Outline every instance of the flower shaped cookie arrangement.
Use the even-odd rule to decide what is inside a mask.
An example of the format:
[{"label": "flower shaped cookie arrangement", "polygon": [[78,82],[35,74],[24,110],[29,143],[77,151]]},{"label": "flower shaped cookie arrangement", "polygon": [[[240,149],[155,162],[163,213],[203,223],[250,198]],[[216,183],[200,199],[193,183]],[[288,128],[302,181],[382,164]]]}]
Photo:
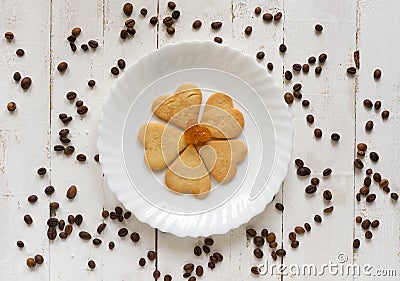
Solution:
[{"label": "flower shaped cookie arrangement", "polygon": [[167,168],[165,175],[165,184],[170,190],[180,193],[188,193],[196,195],[205,194],[211,190],[211,180],[210,175],[218,182],[229,182],[236,174],[237,164],[245,159],[247,152],[247,147],[242,141],[233,139],[240,135],[244,127],[244,119],[242,114],[238,109],[234,108],[232,99],[224,93],[215,93],[210,96],[204,106],[204,110],[199,122],[199,116],[203,95],[200,89],[195,84],[182,84],[176,90],[174,94],[161,96],[153,102],[152,108],[153,114],[168,124],[150,122],[142,126],[138,133],[138,138],[145,149],[145,161],[151,170],[161,170]]}]

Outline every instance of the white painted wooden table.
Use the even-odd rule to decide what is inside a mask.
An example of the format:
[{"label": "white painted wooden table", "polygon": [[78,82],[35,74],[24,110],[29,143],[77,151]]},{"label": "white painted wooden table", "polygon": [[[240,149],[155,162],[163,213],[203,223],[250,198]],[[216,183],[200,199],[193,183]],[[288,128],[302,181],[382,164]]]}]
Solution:
[{"label": "white painted wooden table", "polygon": [[[182,15],[175,24],[176,32],[171,38],[162,24],[152,27],[148,23],[151,16],[156,15],[162,20],[170,11],[165,0],[134,0],[137,35],[123,42],[118,37],[126,17],[122,12],[123,1],[99,0],[39,0],[35,1],[3,0],[0,4],[0,32],[13,31],[16,37],[10,44],[2,37],[0,44],[0,168],[0,247],[2,255],[0,262],[0,280],[150,280],[156,267],[163,275],[169,273],[176,280],[182,280],[182,265],[191,262],[205,266],[205,273],[201,280],[367,280],[397,280],[400,273],[400,207],[374,183],[370,190],[378,195],[374,203],[356,202],[355,195],[362,184],[364,172],[354,171],[355,144],[366,142],[371,150],[379,152],[380,160],[375,164],[365,157],[365,166],[378,171],[389,180],[392,191],[399,191],[400,132],[398,112],[400,108],[399,50],[400,46],[399,20],[400,2],[393,0],[387,1],[347,0],[336,1],[316,0],[270,0],[175,1]],[[303,194],[308,181],[298,178],[293,164],[279,194],[264,212],[245,225],[224,235],[215,236],[213,250],[223,253],[225,259],[212,271],[207,268],[208,256],[194,257],[193,246],[201,244],[202,239],[180,238],[154,230],[132,218],[122,224],[105,220],[108,225],[102,236],[103,246],[97,247],[79,240],[77,228],[65,242],[59,238],[50,242],[46,237],[49,201],[59,201],[61,206],[56,215],[65,219],[68,214],[83,213],[84,221],[80,228],[95,233],[103,209],[111,210],[119,204],[108,188],[100,167],[92,158],[96,153],[97,126],[102,106],[115,79],[109,70],[122,57],[130,64],[146,53],[165,44],[185,40],[212,40],[215,36],[221,36],[224,43],[254,55],[261,50],[267,54],[262,64],[272,61],[275,69],[271,73],[282,86],[282,94],[290,90],[295,82],[301,82],[303,97],[311,102],[310,108],[303,108],[297,100],[290,108],[295,129],[293,159],[301,157],[318,177],[327,166],[333,169],[332,177],[321,179],[318,194],[309,198]],[[319,276],[253,276],[249,268],[260,263],[253,255],[253,243],[244,236],[246,227],[254,227],[259,233],[263,227],[278,234],[277,240],[288,251],[283,264],[323,264],[336,261],[339,253],[348,255],[348,263],[371,264],[374,269],[396,269],[397,277],[323,275]],[[328,58],[319,77],[314,76],[314,65],[308,74],[296,74],[289,84],[282,79],[283,70],[291,69],[293,63],[306,63],[308,56],[327,52]],[[58,142],[58,131],[65,127],[57,117],[62,111],[71,114],[74,119],[68,126],[76,153],[71,157],[56,154],[52,149]],[[300,248],[291,249],[287,234],[296,226],[309,221],[313,230],[299,237]],[[358,215],[368,219],[380,219],[380,227],[372,230],[374,237],[368,242],[364,237],[364,232],[354,219]],[[81,118],[75,113],[75,106],[65,99],[67,91],[75,91],[89,108],[88,116]],[[382,100],[382,108],[391,111],[388,121],[383,121],[378,111],[365,109],[362,102],[366,98]],[[256,5],[273,14],[280,11],[284,14],[281,22],[265,24],[260,16],[253,15]],[[141,240],[137,245],[117,237],[116,232],[124,223],[130,231],[140,232]],[[15,70],[33,78],[32,88],[25,92],[11,79]],[[331,215],[323,215],[322,211],[326,204],[320,195],[325,187],[332,190],[335,209]],[[76,25],[82,28],[82,34],[78,37],[78,51],[73,54],[65,38]],[[347,67],[354,65],[353,52],[360,49],[361,67],[353,79],[346,74]],[[26,258],[38,253],[44,255],[45,263],[31,270],[25,265]],[[142,268],[138,267],[138,259],[145,256],[148,250],[156,250],[159,258]],[[90,39],[98,40],[100,47],[95,51],[82,52],[79,45]],[[64,193],[72,183],[78,186],[78,195],[72,202],[67,199]],[[55,69],[60,61],[68,61],[69,68],[63,76]],[[211,31],[210,23],[216,20],[224,22],[219,32]],[[329,137],[332,132],[340,132],[341,138],[339,144],[332,144]],[[89,160],[82,165],[74,159],[77,153],[85,153]],[[370,119],[375,121],[374,131],[366,133],[363,125]],[[50,183],[57,190],[50,198],[42,191]],[[272,262],[269,246],[264,246],[265,260],[278,265],[283,261]],[[191,29],[194,19],[201,19],[204,25],[197,32]],[[323,138],[314,140],[313,129],[317,127],[323,128]],[[13,99],[19,108],[11,115],[6,106]],[[383,69],[380,81],[373,80],[372,73],[375,68]],[[41,179],[35,172],[41,166],[48,167],[48,173]],[[29,194],[38,194],[40,200],[32,205],[26,201]],[[28,212],[35,222],[27,227],[22,218]],[[325,28],[319,36],[313,31],[315,23],[321,23]],[[285,207],[283,214],[274,209],[274,202],[283,202]],[[278,46],[283,42],[289,47],[284,56],[279,53]],[[315,123],[309,126],[304,117],[310,113],[315,116]],[[362,244],[357,251],[352,248],[353,238],[359,238]],[[97,268],[92,271],[86,266],[89,259],[96,260]],[[313,222],[314,214],[321,214],[323,221],[320,225]],[[244,36],[244,27],[253,25],[253,34]],[[14,51],[22,47],[26,53],[24,57],[17,57]],[[141,7],[148,8],[148,16],[144,18],[138,13]],[[15,244],[18,239],[25,241],[25,248],[19,249]],[[112,239],[117,246],[111,252],[106,245]],[[90,78],[97,82],[92,90],[86,85]]]}]

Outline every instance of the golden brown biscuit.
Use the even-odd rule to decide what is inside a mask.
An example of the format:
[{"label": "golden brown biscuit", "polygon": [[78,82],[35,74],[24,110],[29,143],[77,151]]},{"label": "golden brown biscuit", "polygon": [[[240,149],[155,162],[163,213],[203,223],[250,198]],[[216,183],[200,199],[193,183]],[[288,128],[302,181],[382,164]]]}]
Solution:
[{"label": "golden brown biscuit", "polygon": [[187,145],[183,136],[182,132],[176,129],[167,126],[163,124],[155,123],[149,123],[144,125],[139,129],[138,136],[139,140],[145,148],[145,160],[148,166],[153,170],[159,170],[164,168],[174,160],[179,154]]},{"label": "golden brown biscuit", "polygon": [[228,95],[221,93],[215,93],[209,97],[206,103],[201,121],[201,124],[206,126],[211,132],[211,136],[214,138],[223,139],[230,139],[239,136],[241,132],[244,127],[244,118],[242,114],[238,109],[233,107],[233,103],[232,99]]},{"label": "golden brown biscuit", "polygon": [[181,193],[188,193],[197,195],[207,193],[211,188],[211,182],[209,174],[196,149],[193,145],[189,145],[175,161],[169,167],[165,175],[165,182],[168,188],[176,192]]}]

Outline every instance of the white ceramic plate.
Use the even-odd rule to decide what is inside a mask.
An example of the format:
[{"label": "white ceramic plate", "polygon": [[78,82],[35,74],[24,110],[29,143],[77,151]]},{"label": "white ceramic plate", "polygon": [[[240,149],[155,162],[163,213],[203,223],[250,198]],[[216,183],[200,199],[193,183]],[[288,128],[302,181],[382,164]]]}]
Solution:
[{"label": "white ceramic plate", "polygon": [[[292,146],[292,128],[290,116],[282,97],[281,89],[275,85],[274,80],[254,58],[230,47],[209,42],[194,41],[167,45],[146,55],[125,70],[124,75],[118,79],[104,108],[99,127],[98,148],[102,167],[110,188],[124,205],[140,220],[159,230],[172,233],[178,236],[205,236],[224,233],[247,222],[254,216],[262,212],[278,191],[287,173]],[[167,189],[164,184],[164,171],[153,173],[144,162],[144,149],[137,139],[137,134],[140,126],[150,121],[164,123],[152,115],[151,106],[155,98],[161,95],[171,94],[181,83],[196,83],[203,92],[203,104],[207,100],[208,96],[217,91],[226,93],[233,98],[235,107],[241,110],[245,119],[245,128],[238,138],[246,143],[248,150],[247,158],[239,164],[235,178],[228,183],[219,185],[213,180],[211,191],[206,198],[200,199],[190,195],[177,194]]]}]

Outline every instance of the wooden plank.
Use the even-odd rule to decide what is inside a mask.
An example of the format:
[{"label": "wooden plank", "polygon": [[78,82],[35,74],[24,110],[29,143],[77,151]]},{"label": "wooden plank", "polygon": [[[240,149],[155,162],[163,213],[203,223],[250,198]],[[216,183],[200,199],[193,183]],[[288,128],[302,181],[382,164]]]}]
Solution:
[{"label": "wooden plank", "polygon": [[[283,243],[288,255],[284,259],[284,265],[314,264],[318,267],[329,262],[338,263],[336,258],[339,253],[345,253],[352,263],[353,209],[353,169],[354,125],[355,81],[347,77],[346,69],[352,58],[355,47],[356,17],[356,7],[354,1],[346,1],[342,6],[332,2],[321,2],[317,5],[314,1],[297,1],[287,0],[284,5],[285,27],[284,41],[288,49],[284,56],[284,68],[293,72],[292,67],[294,63],[306,64],[309,56],[316,56],[317,64],[311,65],[309,74],[300,73],[293,75],[293,80],[285,82],[285,91],[292,91],[294,83],[301,83],[303,98],[310,101],[310,106],[306,108],[297,99],[290,107],[293,118],[294,132],[292,160],[287,178],[284,185],[283,194],[285,208]],[[296,250],[291,248],[288,233],[294,230],[294,226],[303,226],[305,222],[309,222],[312,228],[311,232],[303,235],[297,235],[300,245]],[[289,276],[282,278],[286,280],[352,280],[352,276],[333,276],[326,273],[322,276]],[[301,158],[312,171],[310,177],[303,178],[296,176],[295,158]],[[312,177],[318,177],[320,181],[317,193],[308,196],[304,190]],[[324,201],[322,194],[325,189],[331,190],[333,197],[331,202]],[[315,128],[322,128],[323,135],[321,139],[315,139],[313,132]],[[341,138],[338,143],[332,142],[330,137],[333,132],[339,133]],[[318,63],[318,56],[322,53],[326,53],[328,58],[325,63]],[[310,126],[306,121],[306,114],[312,114],[316,119]],[[325,168],[331,168],[333,172],[330,177],[323,177],[322,173]],[[332,214],[324,214],[323,209],[331,205],[335,206]],[[321,215],[323,221],[320,225],[312,220],[315,214]],[[317,78],[313,70],[321,64],[323,71]],[[323,30],[320,34],[313,28],[317,24],[323,25]],[[341,40],[336,40],[339,33]]]},{"label": "wooden plank", "polygon": [[[378,2],[374,3],[367,1],[359,1],[359,18],[358,47],[360,51],[361,65],[358,75],[358,86],[356,110],[356,142],[365,142],[368,146],[366,155],[363,159],[365,168],[356,174],[355,184],[356,192],[363,184],[366,168],[372,168],[374,172],[379,172],[383,178],[388,179],[391,192],[399,192],[400,179],[395,168],[400,158],[400,151],[396,148],[400,145],[399,124],[399,118],[397,110],[400,106],[400,101],[398,93],[399,87],[399,80],[395,70],[400,61],[399,57],[391,54],[400,47],[399,34],[395,32],[387,32],[390,27],[398,26],[400,20],[396,17],[390,16],[400,11],[400,7],[396,1]],[[374,236],[370,241],[365,238],[365,232],[360,225],[355,225],[355,237],[360,240],[361,246],[354,254],[354,259],[357,264],[369,264],[373,267],[372,272],[379,269],[396,269],[398,277],[400,273],[399,242],[400,227],[400,210],[399,205],[373,181],[369,191],[378,195],[374,203],[366,203],[364,198],[355,204],[356,214],[372,221],[376,219],[380,221],[379,228],[370,229]],[[380,110],[368,109],[362,105],[364,99],[383,102]],[[374,129],[370,132],[365,131],[365,123],[371,119],[374,123]],[[382,71],[382,78],[378,81],[373,78],[373,71],[378,68]],[[369,153],[375,151],[380,157],[379,161],[375,163],[370,160]],[[358,280],[377,280],[376,276],[364,276],[354,278]],[[390,110],[390,117],[386,120],[382,119],[381,114],[383,110]],[[396,277],[384,276],[378,280],[392,280]],[[377,14],[387,15],[380,19],[376,18]]]},{"label": "wooden plank", "polygon": [[[0,280],[47,280],[49,275],[49,246],[46,234],[46,222],[48,215],[48,200],[42,191],[49,181],[49,173],[42,177],[37,174],[37,168],[42,167],[50,168],[50,160],[48,151],[49,137],[48,132],[50,127],[49,116],[49,74],[48,70],[49,60],[49,10],[47,1],[37,1],[34,8],[23,1],[0,1],[0,26],[1,38],[0,47],[2,58],[0,65],[0,102],[1,108],[0,115],[0,211],[2,218],[0,226],[0,247],[5,255],[0,263]],[[23,77],[28,76],[32,78],[32,86],[26,91],[22,90],[19,84],[12,79],[14,71],[19,71]],[[46,261],[32,270],[26,266],[26,259],[40,253]],[[15,36],[11,43],[5,40],[4,35],[7,30],[13,32]],[[17,109],[11,113],[6,109],[9,101],[14,101],[17,105]],[[38,200],[34,205],[28,202],[27,197],[32,194],[38,195]],[[33,219],[32,225],[28,225],[23,221],[24,214],[30,214]],[[25,52],[25,56],[18,58],[14,51],[21,47]],[[22,240],[25,244],[24,249],[19,249],[16,245],[17,240]],[[25,28],[30,23],[31,28]]]}]

